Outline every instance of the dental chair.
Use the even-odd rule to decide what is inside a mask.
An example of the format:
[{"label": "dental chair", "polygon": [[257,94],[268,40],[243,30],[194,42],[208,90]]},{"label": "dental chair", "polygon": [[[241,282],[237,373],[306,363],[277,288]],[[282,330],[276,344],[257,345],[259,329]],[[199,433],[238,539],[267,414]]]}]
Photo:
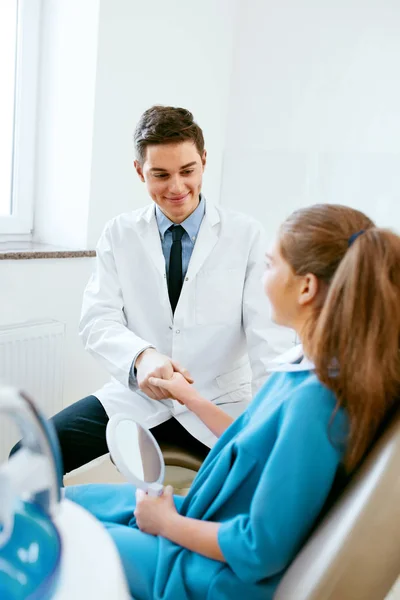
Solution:
[{"label": "dental chair", "polygon": [[163,444],[162,443],[161,448],[166,466],[174,466],[184,468],[196,472],[199,470],[204,459],[200,454],[189,452],[178,446]]},{"label": "dental chair", "polygon": [[192,482],[204,459],[203,455],[185,449],[177,445],[165,444],[160,445],[166,468],[166,476],[169,484],[173,485],[175,493],[179,495],[186,495],[190,488]]},{"label": "dental chair", "polygon": [[276,592],[275,600],[383,600],[400,574],[400,412],[398,410],[361,465],[315,530],[286,572]]}]

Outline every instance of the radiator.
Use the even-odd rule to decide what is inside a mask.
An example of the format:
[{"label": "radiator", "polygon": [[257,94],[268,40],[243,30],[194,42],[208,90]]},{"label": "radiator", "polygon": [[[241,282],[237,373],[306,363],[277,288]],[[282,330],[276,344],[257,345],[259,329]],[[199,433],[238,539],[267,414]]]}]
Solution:
[{"label": "radiator", "polygon": [[[63,387],[65,327],[63,323],[48,320],[37,322],[30,322],[0,327],[0,383],[10,384],[22,389],[28,393],[47,417],[51,416],[63,408]],[[15,426],[10,426],[10,419],[0,412],[0,461],[4,460],[12,446],[17,441],[18,433]]]}]

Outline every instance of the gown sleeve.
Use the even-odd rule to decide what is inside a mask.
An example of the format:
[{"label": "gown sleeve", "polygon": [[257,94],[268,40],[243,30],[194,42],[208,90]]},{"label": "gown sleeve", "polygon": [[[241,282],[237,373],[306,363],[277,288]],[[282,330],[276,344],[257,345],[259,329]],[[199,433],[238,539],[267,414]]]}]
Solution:
[{"label": "gown sleeve", "polygon": [[319,384],[299,391],[283,408],[276,441],[263,470],[252,500],[249,513],[240,515],[221,524],[218,534],[219,545],[228,564],[238,578],[246,582],[255,583],[280,572],[287,566],[297,552],[320,512],[332,486],[337,469],[343,454],[343,445],[333,443],[339,433],[341,441],[346,432],[347,420],[343,411],[338,411],[332,421],[335,402],[333,394]]}]

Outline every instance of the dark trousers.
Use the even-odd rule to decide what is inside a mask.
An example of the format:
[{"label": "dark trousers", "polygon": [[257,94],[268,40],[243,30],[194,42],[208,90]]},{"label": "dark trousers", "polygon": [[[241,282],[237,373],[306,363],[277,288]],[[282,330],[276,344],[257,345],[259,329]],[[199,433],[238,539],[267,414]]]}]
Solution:
[{"label": "dark trousers", "polygon": [[[101,403],[95,396],[91,395],[69,406],[55,415],[51,420],[55,427],[60,445],[65,474],[109,452],[106,441],[106,427],[109,419]],[[205,458],[210,449],[195,438],[175,419],[171,419],[155,427],[151,431],[159,444],[170,444],[177,445],[189,451],[193,451],[200,456]],[[20,442],[11,450],[12,455],[20,446]]]}]

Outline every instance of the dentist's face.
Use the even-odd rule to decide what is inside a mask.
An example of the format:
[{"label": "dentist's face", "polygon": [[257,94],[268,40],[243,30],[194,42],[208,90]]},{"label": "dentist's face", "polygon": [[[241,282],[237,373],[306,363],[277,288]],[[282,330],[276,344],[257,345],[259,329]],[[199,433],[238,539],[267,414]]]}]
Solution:
[{"label": "dentist's face", "polygon": [[202,178],[206,162],[206,151],[200,156],[194,143],[190,141],[185,141],[174,144],[149,145],[146,149],[145,161],[142,165],[136,160],[134,166],[141,180],[145,183],[150,196],[168,218],[175,223],[182,223],[198,206],[202,183]]}]

